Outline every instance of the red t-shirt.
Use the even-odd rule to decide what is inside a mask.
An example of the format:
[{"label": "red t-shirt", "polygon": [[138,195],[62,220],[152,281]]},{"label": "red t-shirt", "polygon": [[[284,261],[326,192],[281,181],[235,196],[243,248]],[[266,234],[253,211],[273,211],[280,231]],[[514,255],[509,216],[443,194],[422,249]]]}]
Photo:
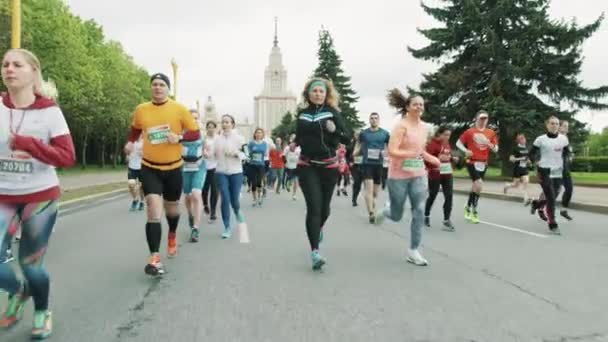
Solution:
[{"label": "red t-shirt", "polygon": [[[451,151],[452,149],[449,143],[447,144],[443,144],[437,139],[433,138],[427,145],[426,150],[428,153],[439,158],[441,163],[451,163],[451,157],[452,159]],[[427,162],[425,162],[428,171],[428,175],[429,179],[439,179],[442,177],[446,178],[448,177],[452,177],[452,173],[447,173],[441,174],[439,165],[436,167]]]},{"label": "red t-shirt", "polygon": [[282,151],[278,149],[272,149],[269,154],[270,166],[272,168],[284,168],[285,164],[283,158],[283,151]]},{"label": "red t-shirt", "polygon": [[487,162],[489,155],[490,147],[489,149],[489,144],[496,145],[497,141],[496,133],[492,130],[488,128],[481,130],[474,127],[465,131],[461,136],[459,140],[465,145],[467,149],[471,150],[473,154],[471,158],[467,159],[467,163],[470,164],[477,161],[483,162]]}]

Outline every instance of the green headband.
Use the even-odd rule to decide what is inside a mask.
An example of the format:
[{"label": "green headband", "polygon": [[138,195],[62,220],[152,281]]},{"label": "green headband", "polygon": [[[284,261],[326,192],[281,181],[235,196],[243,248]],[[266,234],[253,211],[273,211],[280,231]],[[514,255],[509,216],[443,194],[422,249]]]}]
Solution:
[{"label": "green headband", "polygon": [[327,90],[327,86],[326,86],[325,82],[324,82],[320,80],[314,80],[310,85],[308,89],[308,92],[311,93],[314,88],[314,87],[319,86],[325,91]]}]

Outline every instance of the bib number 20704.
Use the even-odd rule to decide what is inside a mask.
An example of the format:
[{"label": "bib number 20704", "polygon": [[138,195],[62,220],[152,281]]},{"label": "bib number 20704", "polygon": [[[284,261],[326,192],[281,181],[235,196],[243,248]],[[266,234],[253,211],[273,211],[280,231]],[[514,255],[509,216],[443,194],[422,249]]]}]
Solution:
[{"label": "bib number 20704", "polygon": [[159,125],[161,126],[157,126],[149,128],[147,133],[149,142],[154,145],[158,144],[167,143],[168,141],[168,137],[170,130],[170,129],[169,125]]},{"label": "bib number 20704", "polygon": [[419,171],[424,169],[424,163],[422,159],[407,159],[403,161],[402,165],[402,169],[405,171]]}]

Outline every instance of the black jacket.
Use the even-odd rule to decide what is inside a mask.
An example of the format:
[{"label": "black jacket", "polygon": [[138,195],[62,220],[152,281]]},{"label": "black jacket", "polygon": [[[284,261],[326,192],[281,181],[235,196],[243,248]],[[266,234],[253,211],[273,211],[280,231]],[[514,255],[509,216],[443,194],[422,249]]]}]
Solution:
[{"label": "black jacket", "polygon": [[[347,137],[343,119],[340,113],[336,110],[330,107],[324,106],[310,105],[308,108],[298,111],[296,126],[296,143],[301,147],[301,156],[305,159],[315,160],[319,161],[335,157],[337,148],[339,143],[348,144],[349,138]],[[326,122],[330,120],[334,122],[336,129],[333,133],[328,132],[326,128]]]}]

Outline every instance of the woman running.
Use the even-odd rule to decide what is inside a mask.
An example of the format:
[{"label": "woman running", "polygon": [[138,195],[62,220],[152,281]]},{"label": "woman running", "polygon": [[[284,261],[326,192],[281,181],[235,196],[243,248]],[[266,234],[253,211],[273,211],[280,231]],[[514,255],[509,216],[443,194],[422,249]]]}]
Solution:
[{"label": "woman running", "polygon": [[564,135],[559,134],[559,120],[556,116],[551,116],[545,121],[547,133],[536,138],[531,151],[531,160],[538,162],[538,167],[537,176],[543,191],[543,198],[532,201],[532,214],[536,210],[545,209],[545,212],[550,232],[557,235],[561,234],[557,223],[555,219],[555,214],[556,200],[562,183],[564,160],[569,157],[569,143],[568,138]]},{"label": "woman running", "polygon": [[429,196],[426,202],[425,211],[425,225],[430,228],[430,213],[434,202],[438,194],[440,186],[444,197],[443,214],[443,229],[447,231],[454,231],[455,229],[451,221],[451,217],[453,198],[453,170],[452,163],[458,162],[458,158],[452,156],[452,150],[450,144],[451,131],[448,127],[442,126],[436,130],[434,137],[426,147],[426,151],[430,154],[438,158],[441,163],[440,166],[434,166],[427,162],[429,191]]},{"label": "woman running", "polygon": [[349,184],[350,180],[350,169],[346,158],[339,159],[339,163],[338,172],[339,170],[337,185],[337,193],[336,191],[337,196],[343,195],[348,196],[346,188]]},{"label": "woman running", "polygon": [[52,334],[51,312],[48,307],[50,287],[48,274],[43,264],[43,259],[48,247],[48,243],[56,221],[60,189],[55,167],[67,168],[75,163],[74,147],[68,126],[62,112],[52,98],[56,98],[57,93],[53,86],[43,80],[39,60],[32,52],[20,49],[12,49],[5,54],[2,62],[1,77],[9,93],[1,96],[0,113],[0,229],[0,255],[3,255],[16,227],[21,226],[22,234],[19,251],[19,265],[25,281],[20,281],[12,267],[6,263],[0,264],[0,288],[9,293],[8,306],[0,318],[0,328],[10,328],[20,321],[28,299],[32,296],[34,303],[34,316],[31,336],[35,339],[45,339]]},{"label": "woman running", "polygon": [[264,180],[266,173],[266,167],[264,157],[267,153],[268,149],[268,145],[264,139],[264,129],[258,128],[254,131],[253,140],[249,142],[248,147],[250,170],[252,197],[253,195],[253,207],[257,206],[261,208],[263,201]]},{"label": "woman running", "polygon": [[[187,209],[189,219],[190,235],[190,242],[198,242],[199,238],[199,229],[202,211],[202,189],[207,173],[205,160],[203,159],[206,149],[202,133],[198,140],[190,141],[185,141],[182,143],[183,147],[182,157],[184,161],[183,169],[183,192],[185,196],[185,205]],[[190,111],[194,120],[195,120],[199,127],[203,127],[200,121],[200,115],[196,109],[191,109]]]},{"label": "woman running", "polygon": [[298,111],[296,126],[296,143],[301,147],[301,153],[298,165],[298,177],[306,203],[306,228],[311,250],[312,270],[321,270],[326,261],[319,252],[319,245],[322,238],[322,228],[329,217],[331,201],[338,177],[336,150],[340,142],[344,143],[348,142],[342,117],[338,109],[338,95],[331,81],[319,78],[313,78],[306,83],[302,96],[302,102],[303,108]]},{"label": "woman running", "polygon": [[205,144],[207,152],[205,158],[207,169],[207,175],[206,175],[202,194],[204,210],[205,214],[209,215],[209,223],[216,221],[216,211],[218,199],[218,191],[215,176],[217,162],[213,153],[214,149],[214,145],[216,137],[217,125],[213,120],[206,123],[206,135]]},{"label": "woman running", "polygon": [[221,197],[221,211],[224,228],[222,235],[223,240],[231,237],[232,233],[232,229],[230,223],[230,208],[232,208],[239,224],[245,225],[244,216],[241,211],[240,204],[240,193],[243,182],[243,171],[242,160],[245,159],[245,154],[241,151],[244,144],[244,138],[237,133],[234,129],[236,124],[234,118],[230,115],[223,115],[221,121],[222,132],[216,139],[213,153],[217,161],[216,174],[216,179]]},{"label": "woman running", "polygon": [[141,167],[143,144],[143,138],[141,138],[133,144],[133,149],[130,154],[127,155],[128,163],[128,188],[132,197],[132,201],[130,211],[134,211],[138,210],[143,211],[145,199],[142,187],[141,186]]},{"label": "woman running", "polygon": [[516,144],[511,155],[510,154],[509,160],[514,163],[513,172],[513,182],[505,184],[504,189],[504,194],[507,194],[508,190],[512,188],[518,188],[521,186],[523,193],[523,197],[524,205],[528,206],[531,202],[527,188],[529,183],[529,173],[528,168],[531,164],[529,158],[529,151],[526,142],[526,138],[523,133],[519,133],[516,137]]},{"label": "woman running", "polygon": [[296,146],[295,142],[291,142],[286,148],[284,152],[286,163],[285,162],[286,170],[285,168],[286,176],[286,189],[288,193],[292,191],[292,200],[296,201],[296,196],[298,185],[298,180],[296,172],[297,166],[298,161],[300,157],[300,149]]},{"label": "woman running", "polygon": [[388,150],[391,161],[389,168],[387,184],[389,191],[390,206],[377,216],[375,221],[380,224],[385,216],[397,222],[403,218],[404,206],[408,197],[411,203],[412,212],[410,244],[407,261],[419,266],[427,266],[428,262],[419,252],[422,236],[424,213],[424,207],[428,194],[428,184],[425,161],[433,167],[440,167],[439,159],[425,151],[425,147],[428,135],[427,126],[421,119],[424,109],[424,100],[419,96],[414,95],[406,98],[398,89],[393,89],[388,96],[389,104],[398,109],[401,114],[401,119],[391,131]]},{"label": "woman running", "polygon": [[280,194],[282,188],[284,188],[284,169],[285,167],[283,143],[281,138],[277,137],[275,140],[275,145],[271,147],[269,154],[271,170],[270,168],[271,181],[269,185],[273,188],[276,194]]},{"label": "woman running", "polygon": [[[564,158],[564,169],[563,180],[564,192],[562,196],[562,208],[560,212],[560,215],[570,221],[574,219],[569,215],[568,210],[572,196],[573,192],[573,184],[571,174],[571,164],[574,156],[571,145],[569,147],[569,156],[566,158]],[[569,132],[569,121],[562,120],[560,126],[559,133],[567,137]]]},{"label": "woman running", "polygon": [[361,153],[361,146],[359,138],[361,130],[357,130],[354,134],[351,144],[351,172],[353,178],[352,191],[352,206],[357,208],[358,204],[357,201],[362,187],[364,175],[363,164],[363,156]]}]

